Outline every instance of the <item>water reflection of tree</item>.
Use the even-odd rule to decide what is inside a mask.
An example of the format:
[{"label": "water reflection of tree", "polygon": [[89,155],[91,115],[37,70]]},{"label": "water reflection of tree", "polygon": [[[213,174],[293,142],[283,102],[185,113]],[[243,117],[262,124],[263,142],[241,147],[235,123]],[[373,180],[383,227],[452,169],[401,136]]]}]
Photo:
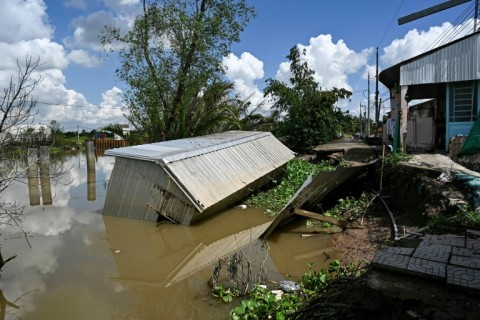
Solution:
[{"label": "water reflection of tree", "polygon": [[11,302],[6,299],[4,295],[2,290],[0,290],[0,318],[1,320],[5,319],[5,318],[7,311],[7,307],[13,308],[15,309],[19,309],[19,306],[18,306],[14,303]]},{"label": "water reflection of tree", "polygon": [[[7,87],[3,89],[3,97],[0,97],[0,148],[4,156],[4,149],[15,142],[15,137],[11,135],[17,127],[21,125],[33,123],[33,118],[36,112],[36,107],[37,101],[32,95],[33,91],[40,81],[40,78],[32,79],[33,72],[40,66],[40,59],[35,60],[27,56],[22,66],[17,59],[18,72],[16,77],[12,76]],[[24,208],[20,204],[2,199],[3,192],[13,184],[24,172],[16,162],[8,161],[8,159],[2,159],[0,169],[0,225],[13,225],[20,226],[20,218]],[[12,259],[3,260],[4,264]],[[1,255],[1,246],[0,248],[0,257]],[[0,268],[4,265],[0,265]]]},{"label": "water reflection of tree", "polygon": [[[41,159],[39,154],[37,159],[31,159],[29,163],[25,158],[25,149],[16,149],[12,147],[17,144],[16,129],[20,126],[29,125],[33,124],[34,117],[37,111],[36,107],[37,101],[33,96],[33,92],[41,80],[41,78],[33,78],[33,74],[41,65],[40,60],[27,56],[23,62],[17,61],[18,70],[16,76],[12,75],[8,85],[3,90],[3,95],[0,94],[0,212],[0,227],[16,227],[21,231],[20,235],[28,241],[28,232],[22,228],[21,223],[24,208],[23,204],[3,198],[4,191],[9,188],[16,182],[24,180],[27,175],[30,166],[37,165]],[[66,170],[50,169],[48,175],[57,180]],[[17,257],[13,255],[6,259],[2,257],[0,244],[0,270],[8,262]],[[6,239],[0,239],[1,242]]]},{"label": "water reflection of tree", "polygon": [[[29,245],[29,232],[23,228],[21,223],[25,206],[23,203],[2,198],[3,192],[15,183],[29,184],[29,189],[34,179],[38,188],[39,180],[42,187],[42,197],[46,197],[50,198],[48,200],[44,198],[43,204],[48,205],[52,204],[52,196],[50,190],[48,197],[45,191],[45,185],[68,184],[60,180],[71,168],[65,167],[66,158],[62,157],[56,157],[51,159],[48,155],[49,149],[47,146],[40,154],[36,148],[29,148],[29,157],[25,156],[25,152],[21,152],[11,153],[8,157],[4,155],[0,162],[0,226],[14,227],[21,232],[14,238],[24,237]],[[9,261],[16,257],[16,254],[4,260],[0,249],[0,270]],[[10,238],[0,238],[1,242]]]}]

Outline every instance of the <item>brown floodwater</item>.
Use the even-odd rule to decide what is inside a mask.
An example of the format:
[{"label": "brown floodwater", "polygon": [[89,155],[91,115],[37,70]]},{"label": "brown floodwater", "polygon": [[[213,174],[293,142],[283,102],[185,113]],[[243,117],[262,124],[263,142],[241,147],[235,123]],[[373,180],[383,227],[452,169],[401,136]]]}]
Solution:
[{"label": "brown floodwater", "polygon": [[227,271],[231,261],[235,256],[237,277],[244,284],[260,279],[273,288],[281,279],[298,280],[308,269],[308,264],[313,262],[316,269],[324,267],[335,254],[332,250],[329,236],[321,235],[306,236],[305,222],[295,222],[277,231],[266,241],[258,239],[272,221],[258,208],[232,208],[193,226],[162,224],[158,226],[150,222],[101,215],[109,177],[114,164],[114,157],[99,156],[93,161],[84,154],[79,153],[50,159],[49,174],[55,178],[45,179],[38,167],[38,180],[33,172],[29,172],[24,181],[17,182],[2,194],[2,200],[25,204],[22,226],[28,234],[28,243],[15,226],[0,225],[1,243],[4,258],[17,254],[16,258],[5,265],[0,277],[0,317],[5,315],[5,319],[224,319],[235,305],[224,303],[210,294],[210,277],[225,285],[231,283]]}]

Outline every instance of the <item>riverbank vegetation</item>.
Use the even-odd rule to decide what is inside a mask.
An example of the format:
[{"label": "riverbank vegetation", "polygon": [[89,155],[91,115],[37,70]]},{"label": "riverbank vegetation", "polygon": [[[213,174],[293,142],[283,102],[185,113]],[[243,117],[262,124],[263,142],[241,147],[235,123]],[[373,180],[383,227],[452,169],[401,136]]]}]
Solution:
[{"label": "riverbank vegetation", "polygon": [[305,160],[294,159],[288,162],[286,176],[281,180],[272,181],[274,186],[270,185],[270,189],[261,191],[248,198],[245,204],[252,206],[265,208],[273,216],[277,215],[293,196],[306,180],[310,174],[314,174],[320,171],[332,171],[335,167],[332,162],[327,161],[316,163],[312,163]]},{"label": "riverbank vegetation", "polygon": [[[392,311],[384,306],[399,307],[402,313],[408,311],[409,304],[402,300],[394,300],[379,288],[365,286],[373,271],[370,267],[370,262],[379,246],[388,245],[407,245],[415,241],[414,237],[421,232],[438,233],[450,232],[462,234],[467,229],[480,229],[480,215],[474,210],[471,192],[464,184],[453,181],[444,183],[438,179],[439,173],[428,169],[424,170],[399,164],[410,159],[410,154],[387,155],[384,169],[379,165],[371,175],[343,189],[337,194],[337,200],[330,207],[326,207],[322,214],[344,220],[355,221],[358,228],[350,229],[344,234],[334,235],[334,243],[340,254],[325,268],[318,268],[311,264],[306,267],[305,275],[296,280],[297,291],[285,291],[279,283],[274,283],[265,279],[253,285],[244,297],[241,292],[221,287],[219,291],[236,294],[226,299],[237,303],[231,308],[230,319],[298,319],[352,317],[369,314],[381,314],[390,315]],[[284,202],[281,195],[290,198],[291,192],[284,191],[301,185],[310,172],[323,169],[305,161],[293,160],[287,168],[292,181],[285,181],[285,187],[280,183],[272,189],[253,196],[248,203],[252,205],[264,205],[275,213],[283,208]],[[391,239],[391,224],[386,211],[390,209],[395,217],[400,239],[393,243]],[[374,191],[378,188],[383,169],[387,173],[383,175],[384,185],[381,193]],[[327,169],[334,169],[334,164],[328,162]],[[321,223],[307,220],[307,224],[315,225]],[[425,301],[415,300],[416,304],[423,305]],[[385,204],[378,200],[380,196]],[[291,170],[297,174],[290,174]]]},{"label": "riverbank vegetation", "polygon": [[[316,270],[312,264],[309,265],[309,271],[304,274],[296,285],[295,289],[289,292],[278,290],[273,290],[264,285],[255,284],[248,294],[248,298],[242,301],[230,311],[230,319],[275,319],[279,320],[288,318],[293,319],[308,302],[325,294],[330,294],[335,290],[361,275],[366,269],[357,264],[342,266],[338,260],[334,260],[327,267]],[[327,315],[330,309],[325,309]]]}]

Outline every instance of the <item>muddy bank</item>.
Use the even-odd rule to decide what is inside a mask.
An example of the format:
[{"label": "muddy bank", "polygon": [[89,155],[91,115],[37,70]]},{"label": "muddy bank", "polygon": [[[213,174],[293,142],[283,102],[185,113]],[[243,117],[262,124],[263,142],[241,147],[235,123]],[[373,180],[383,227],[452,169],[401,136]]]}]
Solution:
[{"label": "muddy bank", "polygon": [[[445,157],[428,155],[414,157],[407,163],[393,166],[387,165],[383,173],[382,197],[393,214],[401,241],[391,241],[391,225],[384,205],[378,200],[363,224],[364,228],[354,229],[346,229],[343,233],[332,235],[332,242],[338,253],[338,258],[346,264],[362,260],[367,267],[366,273],[362,277],[332,284],[327,293],[319,295],[293,317],[299,319],[477,319],[480,308],[480,292],[450,287],[441,282],[410,275],[404,275],[388,271],[373,269],[369,264],[378,249],[388,246],[417,247],[429,222],[440,215],[447,216],[453,215],[461,205],[472,205],[470,190],[460,182],[439,180],[441,173],[446,171],[467,172],[474,175],[479,175],[455,164]],[[378,166],[375,174],[367,180],[354,182],[355,187],[350,190],[342,190],[343,194],[356,193],[358,189],[371,190],[377,189],[380,181],[380,171]],[[463,233],[465,228],[440,225],[436,229],[428,231],[438,233]]]}]

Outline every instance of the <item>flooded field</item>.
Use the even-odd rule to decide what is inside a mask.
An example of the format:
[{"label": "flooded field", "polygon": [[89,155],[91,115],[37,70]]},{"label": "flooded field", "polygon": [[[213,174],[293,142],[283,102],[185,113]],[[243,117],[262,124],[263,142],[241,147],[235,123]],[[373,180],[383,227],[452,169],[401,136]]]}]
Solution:
[{"label": "flooded field", "polygon": [[[80,153],[50,160],[48,171],[45,163],[40,164],[38,170],[31,170],[25,180],[16,183],[2,194],[3,200],[14,201],[25,205],[22,227],[29,239],[16,226],[0,225],[2,254],[4,258],[17,254],[16,258],[5,265],[0,277],[0,317],[10,319],[225,319],[234,304],[225,304],[210,294],[209,282],[219,261],[228,261],[233,254],[248,265],[249,280],[267,279],[269,284],[284,279],[296,280],[308,270],[308,263],[313,262],[318,268],[326,264],[335,254],[330,247],[330,237],[318,235],[303,238],[304,222],[276,232],[266,242],[258,239],[272,220],[264,215],[262,209],[246,208],[233,208],[193,226],[162,224],[156,227],[154,223],[101,215],[109,177],[114,165],[114,157],[100,156],[88,162],[85,154]],[[223,267],[217,275],[220,282],[229,283]],[[62,173],[52,178],[47,178],[41,172]]]}]

